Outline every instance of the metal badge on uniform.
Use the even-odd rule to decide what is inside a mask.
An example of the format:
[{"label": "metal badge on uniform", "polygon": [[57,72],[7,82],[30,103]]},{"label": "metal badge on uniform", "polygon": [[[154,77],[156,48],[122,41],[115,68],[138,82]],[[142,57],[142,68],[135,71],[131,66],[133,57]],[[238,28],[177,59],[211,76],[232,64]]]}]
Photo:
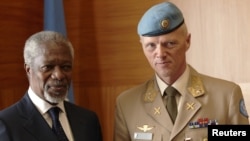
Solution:
[{"label": "metal badge on uniform", "polygon": [[155,107],[154,110],[154,115],[160,115],[161,114],[160,110],[162,110],[160,108],[162,107]]},{"label": "metal badge on uniform", "polygon": [[195,103],[191,102],[193,103],[188,103],[190,102],[186,103],[186,109],[188,110],[192,109],[190,110],[194,110],[195,106]]},{"label": "metal badge on uniform", "polygon": [[155,127],[150,126],[146,124],[141,127],[137,127],[138,129],[144,132],[146,132],[151,130]]},{"label": "metal badge on uniform", "polygon": [[153,129],[155,127],[151,126],[150,126],[146,124],[144,125],[136,127],[140,130],[144,132],[135,132],[134,135],[134,139],[145,140],[152,140],[153,136],[153,133],[147,133],[147,131],[149,131]]}]

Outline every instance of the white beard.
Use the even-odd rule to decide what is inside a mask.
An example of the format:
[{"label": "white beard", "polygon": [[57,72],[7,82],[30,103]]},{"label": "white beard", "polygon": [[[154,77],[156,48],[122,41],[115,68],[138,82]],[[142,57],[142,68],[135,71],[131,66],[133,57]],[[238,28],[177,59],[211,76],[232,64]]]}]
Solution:
[{"label": "white beard", "polygon": [[[53,103],[58,103],[64,101],[67,95],[68,94],[66,94],[63,96],[58,96],[58,97],[50,95],[49,93],[45,92],[44,95],[45,98],[48,102]],[[67,93],[69,92],[65,92]]]}]

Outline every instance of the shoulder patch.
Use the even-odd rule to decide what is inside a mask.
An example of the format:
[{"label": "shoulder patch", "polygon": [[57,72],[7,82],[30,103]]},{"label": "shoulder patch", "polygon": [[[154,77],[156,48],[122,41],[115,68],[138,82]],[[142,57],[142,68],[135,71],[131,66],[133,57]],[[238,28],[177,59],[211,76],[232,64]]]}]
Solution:
[{"label": "shoulder patch", "polygon": [[248,118],[248,114],[246,108],[245,103],[243,99],[241,99],[240,102],[240,113],[244,116]]}]

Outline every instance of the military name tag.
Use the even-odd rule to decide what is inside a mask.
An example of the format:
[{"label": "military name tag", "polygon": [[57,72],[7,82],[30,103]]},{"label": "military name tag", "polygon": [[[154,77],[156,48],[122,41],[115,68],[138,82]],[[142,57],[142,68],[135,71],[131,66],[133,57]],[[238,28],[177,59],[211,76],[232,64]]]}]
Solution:
[{"label": "military name tag", "polygon": [[139,132],[135,132],[134,135],[134,139],[147,140],[152,140],[153,136],[153,133],[145,133]]}]

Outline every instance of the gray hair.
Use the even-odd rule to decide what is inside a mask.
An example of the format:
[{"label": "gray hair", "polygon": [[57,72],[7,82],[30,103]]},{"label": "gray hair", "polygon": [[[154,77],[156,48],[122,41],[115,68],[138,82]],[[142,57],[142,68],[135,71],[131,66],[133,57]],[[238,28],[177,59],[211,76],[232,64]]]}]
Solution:
[{"label": "gray hair", "polygon": [[32,35],[26,40],[24,48],[24,60],[25,64],[27,64],[31,65],[34,58],[38,56],[39,54],[39,49],[41,44],[51,43],[51,42],[56,44],[58,45],[67,46],[70,50],[70,52],[72,56],[73,59],[74,57],[74,50],[72,45],[70,41],[63,35],[57,32],[51,31],[41,31]]}]

